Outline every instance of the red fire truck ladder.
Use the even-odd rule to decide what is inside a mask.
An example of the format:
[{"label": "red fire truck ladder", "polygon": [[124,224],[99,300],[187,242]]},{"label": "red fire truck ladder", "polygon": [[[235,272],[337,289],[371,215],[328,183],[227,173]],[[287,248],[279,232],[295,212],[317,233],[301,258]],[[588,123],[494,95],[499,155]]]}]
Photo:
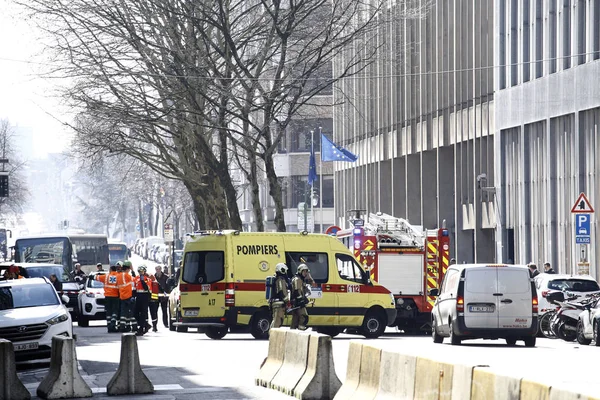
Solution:
[{"label": "red fire truck ladder", "polygon": [[371,234],[376,236],[380,246],[387,247],[423,247],[425,242],[422,230],[412,225],[405,219],[399,218],[383,213],[370,213],[367,221],[365,224],[365,231],[369,230]]}]

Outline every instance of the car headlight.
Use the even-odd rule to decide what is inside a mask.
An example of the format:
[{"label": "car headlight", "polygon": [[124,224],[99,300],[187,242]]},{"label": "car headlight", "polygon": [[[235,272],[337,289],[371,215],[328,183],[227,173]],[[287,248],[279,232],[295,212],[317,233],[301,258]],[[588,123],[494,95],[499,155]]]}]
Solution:
[{"label": "car headlight", "polygon": [[62,313],[46,321],[46,323],[50,325],[54,325],[68,320],[69,317],[68,317],[67,313]]},{"label": "car headlight", "polygon": [[95,296],[95,294],[93,293],[86,293],[86,296],[92,298],[96,297]]}]

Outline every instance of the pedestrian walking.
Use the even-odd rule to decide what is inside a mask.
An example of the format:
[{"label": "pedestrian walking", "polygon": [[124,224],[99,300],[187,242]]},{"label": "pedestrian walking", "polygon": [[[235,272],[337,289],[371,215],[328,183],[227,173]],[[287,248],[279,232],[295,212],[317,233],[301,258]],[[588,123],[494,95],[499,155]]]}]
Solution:
[{"label": "pedestrian walking", "polygon": [[95,276],[95,279],[103,283],[104,285],[105,307],[108,333],[114,333],[118,332],[117,325],[120,318],[120,302],[118,281],[118,277],[121,273],[117,272],[117,265],[111,266],[108,274],[101,272]]},{"label": "pedestrian walking", "polygon": [[138,275],[134,279],[134,287],[136,288],[135,315],[137,323],[137,329],[136,336],[142,336],[149,330],[150,326],[147,321],[149,308],[151,286],[151,282],[146,272],[146,267],[141,265],[138,269]]},{"label": "pedestrian walking", "polygon": [[133,278],[130,273],[131,269],[130,265],[123,264],[122,271],[118,277],[117,282],[119,290],[120,306],[120,319],[119,330],[122,332],[137,332],[137,323],[134,317],[135,297],[133,297]]},{"label": "pedestrian walking", "polygon": [[300,264],[297,269],[297,273],[292,280],[292,305],[293,309],[292,314],[292,319],[290,329],[306,330],[308,326],[308,314],[305,306],[309,303],[308,298],[309,290],[306,286],[310,279],[309,276],[310,271],[305,264]]},{"label": "pedestrian walking", "polygon": [[270,304],[272,311],[272,320],[270,328],[278,328],[282,326],[284,321],[286,305],[290,302],[288,278],[287,276],[288,268],[285,263],[278,263],[275,268],[274,282],[272,285]]},{"label": "pedestrian walking", "polygon": [[162,267],[158,264],[155,268],[155,272],[154,277],[158,284],[158,301],[161,311],[163,324],[165,328],[169,328],[169,320],[167,307],[168,305],[168,295],[169,291],[167,282],[168,276],[162,271]]}]

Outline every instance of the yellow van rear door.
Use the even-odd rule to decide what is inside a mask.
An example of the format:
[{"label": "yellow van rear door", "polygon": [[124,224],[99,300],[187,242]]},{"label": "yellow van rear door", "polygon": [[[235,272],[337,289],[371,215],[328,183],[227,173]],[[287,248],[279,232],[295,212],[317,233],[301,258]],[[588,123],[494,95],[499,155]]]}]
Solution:
[{"label": "yellow van rear door", "polygon": [[181,298],[181,312],[184,319],[190,318],[223,317],[225,313],[225,265],[224,263],[225,255],[224,251],[188,251],[185,253],[183,269],[180,286]]}]

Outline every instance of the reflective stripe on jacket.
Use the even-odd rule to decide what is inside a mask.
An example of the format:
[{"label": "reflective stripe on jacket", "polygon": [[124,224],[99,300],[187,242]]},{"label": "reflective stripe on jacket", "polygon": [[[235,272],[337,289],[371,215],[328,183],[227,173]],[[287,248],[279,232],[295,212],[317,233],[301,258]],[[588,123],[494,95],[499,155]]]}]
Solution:
[{"label": "reflective stripe on jacket", "polygon": [[121,300],[126,300],[132,297],[132,293],[133,287],[132,285],[133,281],[133,277],[128,273],[123,272],[118,276],[117,283],[119,291],[119,296]]}]

